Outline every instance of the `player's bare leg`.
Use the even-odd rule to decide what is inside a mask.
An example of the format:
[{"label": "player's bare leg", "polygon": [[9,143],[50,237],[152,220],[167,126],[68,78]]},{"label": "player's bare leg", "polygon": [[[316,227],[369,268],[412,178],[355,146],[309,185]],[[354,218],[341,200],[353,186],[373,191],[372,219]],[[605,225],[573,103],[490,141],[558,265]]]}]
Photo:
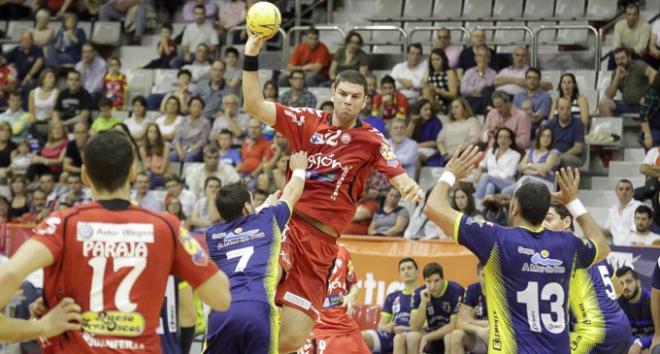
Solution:
[{"label": "player's bare leg", "polygon": [[419,350],[419,346],[423,335],[421,332],[409,332],[406,337],[406,345],[407,351],[405,351],[409,354],[416,354],[420,352]]},{"label": "player's bare leg", "polygon": [[451,334],[451,341],[449,347],[451,349],[450,354],[461,354],[465,353],[465,348],[472,349],[476,346],[476,339],[475,335],[468,333],[461,329],[455,329]]},{"label": "player's bare leg", "polygon": [[407,334],[409,333],[399,333],[394,336],[393,341],[393,354],[405,354],[407,353],[406,348]]},{"label": "player's bare leg", "polygon": [[281,321],[279,337],[279,349],[280,353],[288,353],[297,351],[301,347],[303,346],[307,337],[311,332],[314,322],[311,318],[301,311],[292,307],[287,306],[283,306],[281,313]]}]

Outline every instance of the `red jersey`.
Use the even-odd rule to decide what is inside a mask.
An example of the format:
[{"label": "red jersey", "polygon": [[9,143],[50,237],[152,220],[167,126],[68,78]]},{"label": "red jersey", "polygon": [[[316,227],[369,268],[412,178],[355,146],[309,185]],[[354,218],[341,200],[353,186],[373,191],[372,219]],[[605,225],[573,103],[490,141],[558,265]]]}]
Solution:
[{"label": "red jersey", "polygon": [[332,273],[328,280],[328,286],[326,298],[323,305],[319,322],[315,323],[313,330],[314,337],[321,338],[327,336],[349,334],[360,330],[358,324],[347,313],[347,308],[341,305],[343,301],[343,296],[347,295],[351,286],[357,284],[357,278],[354,271],[349,251],[343,245],[339,245],[337,256]]},{"label": "red jersey", "polygon": [[34,238],[48,247],[54,258],[53,264],[44,269],[44,298],[49,307],[56,305],[65,297],[71,297],[82,307],[83,331],[70,331],[49,340],[50,344],[43,349],[47,353],[161,353],[160,340],[156,332],[168,277],[171,274],[186,281],[196,288],[218,271],[198,242],[184,230],[180,230],[179,221],[171,215],[164,213],[156,213],[130,205],[128,201],[114,200],[84,204],[61,212],[52,213],[34,231]]},{"label": "red jersey", "polygon": [[405,173],[389,142],[378,130],[359,120],[354,128],[346,129],[337,128],[331,124],[331,114],[309,108],[295,108],[276,104],[277,119],[274,128],[286,137],[289,142],[292,153],[300,150],[308,152],[307,178],[303,193],[295,208],[305,215],[331,226],[340,234],[352,219],[355,213],[357,203],[365,192],[367,178],[374,168],[389,179]]},{"label": "red jersey", "polygon": [[[382,118],[386,120],[394,118],[399,118],[403,119],[407,117],[409,110],[409,106],[408,99],[401,92],[397,90],[393,97],[393,101],[383,107]],[[372,107],[372,115],[379,117],[382,101],[383,94],[378,94],[373,98]]]},{"label": "red jersey", "polygon": [[122,72],[115,76],[109,73],[108,72],[104,78],[104,88],[106,97],[112,100],[112,108],[120,110],[124,107],[125,99],[127,91],[127,80],[126,76]]}]

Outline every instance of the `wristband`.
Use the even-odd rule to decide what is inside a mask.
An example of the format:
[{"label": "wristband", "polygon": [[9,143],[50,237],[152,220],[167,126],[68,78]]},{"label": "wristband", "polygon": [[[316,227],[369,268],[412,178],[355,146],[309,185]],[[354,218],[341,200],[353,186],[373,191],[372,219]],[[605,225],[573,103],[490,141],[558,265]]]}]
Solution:
[{"label": "wristband", "polygon": [[438,182],[443,182],[447,183],[450,187],[453,187],[455,183],[456,179],[455,175],[451,172],[447,171],[444,171],[440,178]]},{"label": "wristband", "polygon": [[301,180],[305,180],[306,176],[306,171],[302,169],[295,169],[292,174],[292,177],[297,177],[303,179]]},{"label": "wristband", "polygon": [[258,71],[259,67],[258,56],[254,56],[244,55],[243,64],[243,71]]},{"label": "wristband", "polygon": [[583,215],[588,213],[586,209],[579,199],[575,199],[566,205],[566,207],[574,218],[578,218]]}]

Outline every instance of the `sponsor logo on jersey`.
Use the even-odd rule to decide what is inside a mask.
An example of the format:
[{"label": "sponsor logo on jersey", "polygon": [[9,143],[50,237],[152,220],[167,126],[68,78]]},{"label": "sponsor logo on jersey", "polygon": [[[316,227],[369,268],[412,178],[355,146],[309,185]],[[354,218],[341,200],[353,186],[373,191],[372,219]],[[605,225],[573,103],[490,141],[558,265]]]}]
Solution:
[{"label": "sponsor logo on jersey", "polygon": [[119,224],[95,222],[78,222],[76,226],[77,235],[76,236],[78,241],[89,241],[109,243],[134,243],[138,242],[143,243],[154,243],[154,228],[153,224],[132,223],[123,224]]},{"label": "sponsor logo on jersey", "polygon": [[517,249],[518,253],[521,254],[532,256],[533,255],[536,253],[533,249],[526,248],[522,246],[519,246]]},{"label": "sponsor logo on jersey", "polygon": [[342,166],[341,162],[335,159],[335,153],[328,154],[330,155],[325,155],[321,153],[316,153],[308,156],[308,169],[312,170],[327,167],[334,169],[342,169]]},{"label": "sponsor logo on jersey", "polygon": [[141,350],[145,350],[144,344],[135,342],[131,340],[125,339],[108,339],[100,338],[96,337],[89,333],[83,332],[82,336],[85,341],[87,345],[93,348],[108,348],[112,349]]},{"label": "sponsor logo on jersey", "polygon": [[317,132],[313,133],[310,139],[310,143],[316,145],[320,145],[337,146],[340,141],[345,144],[349,143],[351,139],[350,135],[347,133],[342,133],[342,130],[337,130],[324,133]]},{"label": "sponsor logo on jersey", "polygon": [[85,332],[96,335],[105,335],[129,337],[135,337],[139,336],[144,332],[146,325],[144,317],[140,313],[134,312],[129,313],[117,311],[104,311],[102,312],[86,312],[82,314],[82,327]]},{"label": "sponsor logo on jersey", "polygon": [[398,160],[396,156],[389,143],[385,142],[383,142],[380,148],[380,152],[382,156],[386,161],[387,165],[391,167],[397,167],[399,164]]},{"label": "sponsor logo on jersey", "polygon": [[244,230],[239,227],[232,231],[228,232],[224,232],[218,233],[211,235],[211,239],[216,240],[223,240],[217,244],[217,248],[220,249],[242,243],[266,237],[265,233],[258,229]]},{"label": "sponsor logo on jersey", "polygon": [[193,263],[198,266],[207,266],[209,258],[205,251],[196,239],[185,229],[181,228],[179,235],[179,240],[183,246],[185,251],[189,254],[192,258]]},{"label": "sponsor logo on jersey", "polygon": [[[565,273],[566,271],[565,267],[562,266],[563,262],[562,260],[550,258],[550,254],[547,250],[543,250],[540,252],[534,252],[530,259],[531,263],[526,262],[523,264],[522,271],[526,272],[555,274],[560,273]],[[520,247],[519,250],[520,253]]]},{"label": "sponsor logo on jersey", "polygon": [[351,141],[351,135],[347,133],[343,133],[340,137],[340,141],[344,144],[349,144]]},{"label": "sponsor logo on jersey", "polygon": [[284,296],[283,299],[291,303],[300,307],[305,310],[310,310],[308,309],[312,308],[312,303],[307,299],[300,296],[287,291]]}]

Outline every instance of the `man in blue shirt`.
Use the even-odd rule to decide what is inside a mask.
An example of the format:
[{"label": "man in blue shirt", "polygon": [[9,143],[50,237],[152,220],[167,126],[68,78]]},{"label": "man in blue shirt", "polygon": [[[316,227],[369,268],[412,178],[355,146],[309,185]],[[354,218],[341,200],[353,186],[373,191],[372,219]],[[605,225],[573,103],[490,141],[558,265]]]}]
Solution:
[{"label": "man in blue shirt", "polygon": [[628,318],[632,330],[632,334],[634,341],[629,351],[629,354],[641,353],[642,351],[650,348],[654,334],[654,328],[651,310],[651,292],[647,289],[642,288],[638,274],[631,268],[627,266],[623,266],[616,271],[616,277],[621,282],[623,289],[622,295],[618,299],[619,304]]},{"label": "man in blue shirt", "polygon": [[22,86],[30,86],[38,75],[44,64],[43,54],[43,50],[35,46],[32,32],[26,31],[20,35],[20,44],[17,46],[7,54],[6,59],[8,63],[14,64],[17,70],[17,77]]},{"label": "man in blue shirt", "polygon": [[549,116],[552,103],[552,99],[550,95],[540,88],[541,78],[541,71],[537,68],[529,68],[525,74],[526,91],[521,92],[515,95],[513,100],[513,104],[527,113],[532,122],[533,129],[539,127],[543,121]]},{"label": "man in blue shirt", "polygon": [[545,124],[550,127],[553,133],[554,139],[554,148],[561,152],[561,165],[571,167],[580,167],[582,164],[581,156],[584,145],[585,137],[585,129],[584,124],[580,118],[573,117],[571,111],[571,103],[568,98],[562,97],[557,100],[557,106],[558,116]]}]

